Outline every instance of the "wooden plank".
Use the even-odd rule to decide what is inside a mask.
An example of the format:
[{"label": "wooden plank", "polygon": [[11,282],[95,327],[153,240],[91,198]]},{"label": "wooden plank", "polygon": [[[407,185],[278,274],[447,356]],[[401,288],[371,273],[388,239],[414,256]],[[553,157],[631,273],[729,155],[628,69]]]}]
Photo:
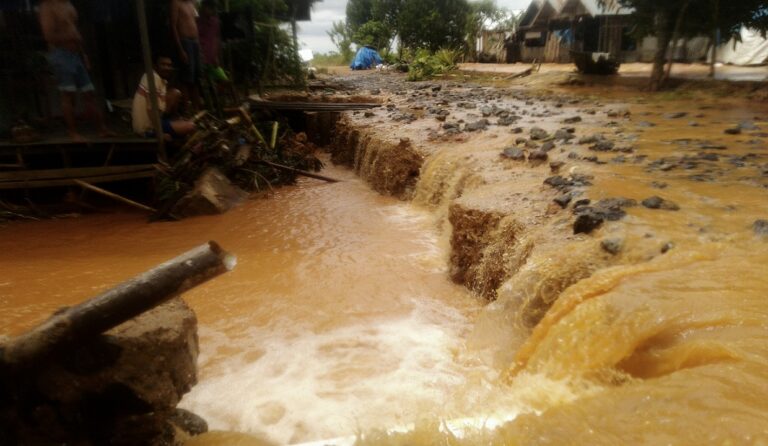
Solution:
[{"label": "wooden plank", "polygon": [[76,179],[72,180],[78,185],[88,190],[92,191],[137,208],[147,211],[151,213],[155,213],[158,211],[155,209],[122,196],[106,190],[102,188],[97,187],[89,183]]},{"label": "wooden plank", "polygon": [[63,145],[70,146],[87,146],[111,144],[142,144],[156,145],[159,141],[155,138],[145,138],[138,136],[107,138],[90,138],[85,142],[76,142],[68,137],[62,136],[60,137],[54,137],[26,143],[21,143],[10,141],[0,141],[0,148],[6,148],[52,146],[59,146]]},{"label": "wooden plank", "polygon": [[76,168],[53,169],[31,170],[8,172],[0,172],[0,182],[11,181],[33,180],[69,178],[78,178],[86,176],[94,176],[133,172],[154,169],[153,164],[144,164],[140,165],[116,166],[107,166]]},{"label": "wooden plank", "polygon": [[[63,178],[61,179],[35,180],[0,182],[0,190],[21,189],[30,188],[59,187],[76,185],[75,178]],[[142,171],[129,173],[98,176],[83,177],[79,179],[92,183],[101,183],[130,180],[148,178],[153,178],[156,174],[155,170]]]}]

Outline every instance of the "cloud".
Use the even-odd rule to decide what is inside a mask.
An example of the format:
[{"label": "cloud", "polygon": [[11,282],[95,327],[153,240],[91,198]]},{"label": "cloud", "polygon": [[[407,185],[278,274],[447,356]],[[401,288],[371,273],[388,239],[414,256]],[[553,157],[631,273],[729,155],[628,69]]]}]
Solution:
[{"label": "cloud", "polygon": [[[337,50],[326,33],[332,29],[333,21],[343,21],[345,18],[345,13],[347,0],[323,0],[319,3],[315,3],[312,12],[312,21],[308,22],[299,22],[299,39],[301,47],[310,49],[316,53],[322,53]],[[510,9],[526,9],[531,0],[495,0],[498,6]]]}]

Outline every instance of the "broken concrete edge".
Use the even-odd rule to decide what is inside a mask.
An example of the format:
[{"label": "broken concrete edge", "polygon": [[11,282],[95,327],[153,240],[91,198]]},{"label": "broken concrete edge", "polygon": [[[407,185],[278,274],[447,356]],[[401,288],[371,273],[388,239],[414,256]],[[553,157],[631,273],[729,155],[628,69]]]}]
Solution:
[{"label": "broken concrete edge", "polygon": [[199,352],[196,316],[186,303],[177,298],[155,308],[109,331],[90,342],[57,352],[44,367],[3,377],[0,402],[0,436],[15,444],[55,444],[59,443],[135,445],[181,444],[174,439],[181,430],[188,435],[199,434],[206,424],[197,416],[180,412],[176,407],[180,400],[197,382],[197,359]]}]

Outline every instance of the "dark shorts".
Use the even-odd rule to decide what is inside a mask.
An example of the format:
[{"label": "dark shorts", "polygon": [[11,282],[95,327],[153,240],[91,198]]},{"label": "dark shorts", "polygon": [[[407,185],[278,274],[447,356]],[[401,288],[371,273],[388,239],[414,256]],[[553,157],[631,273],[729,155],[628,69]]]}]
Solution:
[{"label": "dark shorts", "polygon": [[79,91],[87,92],[94,91],[94,87],[89,76],[80,54],[67,50],[59,48],[54,48],[48,53],[47,58],[54,75],[57,81],[58,89],[63,92],[69,92],[73,93]]},{"label": "dark shorts", "polygon": [[[176,133],[171,124],[171,120],[167,118],[162,118],[161,121],[163,133],[170,135],[172,139],[177,140],[175,139],[180,139],[180,135]],[[148,138],[152,138],[156,137],[155,132],[153,131],[147,131],[144,136]]]},{"label": "dark shorts", "polygon": [[188,85],[197,83],[202,74],[201,55],[200,45],[198,41],[193,39],[183,38],[181,40],[181,44],[188,57],[188,63],[179,62],[178,72],[179,74],[179,81]]}]

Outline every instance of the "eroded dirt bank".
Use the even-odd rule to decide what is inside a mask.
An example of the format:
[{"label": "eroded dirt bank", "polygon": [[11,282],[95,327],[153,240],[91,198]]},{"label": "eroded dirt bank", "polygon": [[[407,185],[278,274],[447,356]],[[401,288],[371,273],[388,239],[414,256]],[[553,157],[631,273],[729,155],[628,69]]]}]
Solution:
[{"label": "eroded dirt bank", "polygon": [[[528,80],[518,85],[498,81],[473,84],[465,79],[410,84],[393,74],[370,74],[346,79],[386,99],[383,109],[348,115],[338,130],[334,160],[351,166],[376,189],[435,211],[450,246],[450,276],[491,301],[475,326],[470,345],[487,353],[488,360],[503,370],[511,389],[519,388],[531,376],[543,376],[566,383],[581,397],[570,403],[538,401],[539,415],[525,415],[493,435],[496,440],[524,444],[571,444],[749,442],[768,437],[768,372],[768,331],[768,279],[764,273],[768,255],[768,108],[765,103],[698,92],[644,96],[636,91],[571,88]],[[410,441],[425,441],[430,432],[410,436]],[[567,75],[567,84],[583,84]],[[371,443],[395,441],[378,438]]]}]

